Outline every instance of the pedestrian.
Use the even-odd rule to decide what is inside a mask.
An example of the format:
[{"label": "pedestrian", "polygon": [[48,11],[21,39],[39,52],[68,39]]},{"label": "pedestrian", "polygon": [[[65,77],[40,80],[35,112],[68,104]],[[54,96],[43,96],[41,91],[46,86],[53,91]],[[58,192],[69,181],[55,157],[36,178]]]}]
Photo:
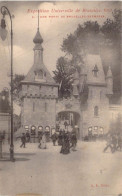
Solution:
[{"label": "pedestrian", "polygon": [[28,130],[26,133],[26,142],[30,142],[30,134]]},{"label": "pedestrian", "polygon": [[112,144],[113,148],[112,149],[112,153],[114,153],[117,149],[117,136],[118,135],[114,134],[112,136]]},{"label": "pedestrian", "polygon": [[63,135],[62,131],[60,131],[58,137],[58,145],[61,146],[62,145]]},{"label": "pedestrian", "polygon": [[65,154],[69,154],[70,152],[70,148],[69,135],[66,133],[64,133],[63,136],[62,145],[60,153]]},{"label": "pedestrian", "polygon": [[67,121],[65,120],[64,124],[65,128],[66,129],[68,125]]},{"label": "pedestrian", "polygon": [[111,150],[112,153],[113,151],[112,141],[112,137],[109,133],[107,137],[107,142],[106,146],[103,151],[104,152],[106,152],[109,147]]},{"label": "pedestrian", "polygon": [[40,149],[46,149],[47,148],[46,143],[46,136],[44,131],[42,137],[40,144],[41,143],[40,147],[42,148]]},{"label": "pedestrian", "polygon": [[41,148],[41,146],[42,134],[39,134],[39,143],[38,148]]},{"label": "pedestrian", "polygon": [[24,147],[25,149],[26,138],[25,133],[22,133],[21,139],[22,145],[21,143],[20,147]]},{"label": "pedestrian", "polygon": [[122,148],[122,135],[119,134],[118,136],[118,140],[117,144],[118,142],[117,147],[117,151],[119,148],[121,152]]},{"label": "pedestrian", "polygon": [[55,144],[57,140],[57,136],[56,131],[51,137],[54,147],[55,145]]},{"label": "pedestrian", "polygon": [[76,149],[77,140],[76,133],[74,132],[72,132],[71,139],[71,145],[70,149],[71,147],[74,152]]}]

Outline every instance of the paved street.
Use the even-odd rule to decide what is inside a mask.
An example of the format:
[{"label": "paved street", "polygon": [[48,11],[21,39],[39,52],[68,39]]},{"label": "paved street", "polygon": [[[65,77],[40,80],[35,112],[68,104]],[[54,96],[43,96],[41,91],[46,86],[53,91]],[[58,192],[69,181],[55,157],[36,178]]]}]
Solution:
[{"label": "paved street", "polygon": [[[33,144],[31,143],[27,144],[25,149],[19,147],[21,142],[17,142],[15,145],[15,156],[16,160],[14,163],[4,160],[0,162],[0,185],[4,185],[0,187],[0,195],[11,195],[13,196],[20,193],[37,193],[43,196],[108,196],[112,196],[117,194],[122,193],[122,152],[118,152],[111,154],[108,150],[107,154],[102,152],[106,142],[82,142],[78,142],[77,151],[71,153],[67,155],[60,154],[60,146],[53,146],[52,143],[47,143],[48,149],[44,150],[42,149],[38,149],[38,144]],[[3,151],[7,152],[7,147],[3,146]],[[4,152],[4,156],[8,157],[8,153],[5,153]]]}]

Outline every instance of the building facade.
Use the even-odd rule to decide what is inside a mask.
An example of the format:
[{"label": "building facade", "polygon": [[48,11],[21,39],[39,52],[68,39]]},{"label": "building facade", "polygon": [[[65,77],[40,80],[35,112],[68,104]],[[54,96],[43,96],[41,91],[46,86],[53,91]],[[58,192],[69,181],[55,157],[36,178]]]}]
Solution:
[{"label": "building facade", "polygon": [[113,92],[113,79],[112,74],[110,66],[106,76],[103,70],[102,60],[99,55],[89,54],[84,57],[84,65],[80,66],[79,64],[79,69],[74,74],[73,90],[71,98],[60,100],[58,98],[58,84],[56,84],[43,62],[43,50],[42,46],[43,40],[41,36],[38,27],[36,35],[33,41],[35,45],[34,49],[34,61],[33,65],[25,78],[22,82],[21,98],[22,102],[21,109],[21,116],[22,132],[28,129],[32,131],[34,130],[37,135],[39,130],[45,130],[49,131],[51,135],[53,129],[58,128],[62,129],[66,129],[70,132],[74,128],[76,128],[80,139],[92,132],[92,134],[102,134],[107,132],[109,128],[109,99]]},{"label": "building facade", "polygon": [[21,108],[21,118],[22,130],[28,129],[35,132],[37,134],[39,129],[40,130],[45,129],[50,132],[53,127],[54,129],[56,122],[55,123],[56,109],[56,100],[58,97],[58,86],[53,79],[43,62],[43,50],[42,46],[43,40],[41,36],[38,27],[36,35],[33,41],[35,45],[34,49],[34,62],[32,67],[21,84],[22,85],[21,96],[22,103]]}]

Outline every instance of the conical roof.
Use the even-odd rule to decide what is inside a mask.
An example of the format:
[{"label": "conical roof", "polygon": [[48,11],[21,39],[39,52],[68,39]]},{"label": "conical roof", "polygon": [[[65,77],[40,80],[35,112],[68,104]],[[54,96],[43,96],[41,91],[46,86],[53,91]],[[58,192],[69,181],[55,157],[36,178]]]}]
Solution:
[{"label": "conical roof", "polygon": [[37,56],[37,60],[36,62],[35,60],[33,65],[26,76],[23,82],[32,82],[36,83],[34,82],[38,83],[37,82],[35,79],[35,74],[38,74],[41,70],[43,73],[45,78],[44,81],[37,81],[40,83],[44,82],[45,83],[51,84],[55,84],[55,82],[50,73],[46,67],[43,62],[43,56],[42,51],[43,53],[43,49],[41,45],[41,44],[43,41],[43,40],[39,31],[39,27],[37,30],[37,32],[33,40],[34,44],[35,42],[34,53],[35,56],[35,52],[37,49],[38,51],[38,55],[36,55]]},{"label": "conical roof", "polygon": [[112,74],[111,67],[109,66],[107,74],[107,77],[112,77]]},{"label": "conical roof", "polygon": [[37,29],[37,32],[33,40],[33,41],[35,44],[39,44],[43,43],[43,40],[41,35],[39,31],[39,29]]},{"label": "conical roof", "polygon": [[46,81],[44,82],[49,83],[53,84],[52,83],[54,84],[55,82],[50,73],[46,67],[43,63],[41,63],[37,65],[33,64],[33,65],[26,76],[24,80],[24,81],[29,82],[35,82],[35,71],[39,72],[37,71],[42,70],[45,74],[46,72]]}]

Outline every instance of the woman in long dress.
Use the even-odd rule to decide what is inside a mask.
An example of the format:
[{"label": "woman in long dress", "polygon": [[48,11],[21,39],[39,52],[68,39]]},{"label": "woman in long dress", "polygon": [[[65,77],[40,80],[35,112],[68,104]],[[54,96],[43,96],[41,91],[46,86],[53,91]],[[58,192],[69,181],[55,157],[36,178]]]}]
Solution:
[{"label": "woman in long dress", "polygon": [[45,133],[43,133],[41,141],[41,149],[46,149],[47,148],[46,145],[46,138]]}]

